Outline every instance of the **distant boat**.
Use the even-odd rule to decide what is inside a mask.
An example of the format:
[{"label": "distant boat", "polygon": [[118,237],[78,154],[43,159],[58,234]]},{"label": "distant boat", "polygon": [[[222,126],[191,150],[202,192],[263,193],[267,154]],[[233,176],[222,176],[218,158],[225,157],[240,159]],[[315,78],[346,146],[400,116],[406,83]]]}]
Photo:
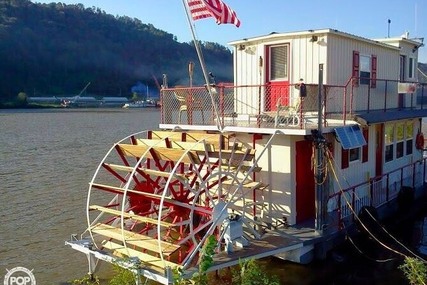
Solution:
[{"label": "distant boat", "polygon": [[124,108],[141,108],[154,107],[158,107],[160,106],[158,101],[150,99],[146,99],[148,100],[134,101],[136,102],[127,103],[122,106]]}]

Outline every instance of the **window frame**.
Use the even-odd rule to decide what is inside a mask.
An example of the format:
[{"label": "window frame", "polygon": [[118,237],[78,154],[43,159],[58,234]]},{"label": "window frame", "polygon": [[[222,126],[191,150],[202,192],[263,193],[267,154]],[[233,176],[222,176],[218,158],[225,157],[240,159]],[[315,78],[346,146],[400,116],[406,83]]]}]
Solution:
[{"label": "window frame", "polygon": [[349,149],[348,154],[349,155],[348,159],[350,164],[356,162],[360,161],[361,159],[361,147],[359,147],[355,148]]},{"label": "window frame", "polygon": [[359,84],[362,85],[369,85],[372,75],[371,76],[372,70],[372,59],[371,55],[360,54],[359,57]]},{"label": "window frame", "polygon": [[405,155],[412,155],[414,150],[414,123],[412,120],[408,120],[405,124]]},{"label": "window frame", "polygon": [[373,54],[370,55],[366,54],[361,54],[358,50],[353,50],[352,65],[352,82],[353,86],[358,87],[360,83],[362,85],[367,85],[371,88],[376,88],[377,78],[377,55]]},{"label": "window frame", "polygon": [[[388,163],[396,159],[400,159],[409,156],[413,155],[414,145],[414,120],[406,120],[408,121],[398,122],[386,123],[384,127],[384,162]],[[392,131],[389,131],[391,127]]]},{"label": "window frame", "polygon": [[[269,46],[269,81],[288,81],[289,79],[289,58],[289,43],[287,43],[283,44],[273,45]],[[274,68],[275,64],[279,63],[280,64],[275,58],[275,54],[274,50],[284,48],[285,52],[285,59],[284,66],[282,67],[285,74],[281,77],[282,76],[276,76],[276,72]]]},{"label": "window frame", "polygon": [[396,156],[395,154],[396,159],[402,158],[405,154],[405,147],[404,143],[405,139],[405,123],[407,122],[399,122],[395,123],[395,142],[396,148],[395,146],[396,152]]},{"label": "window frame", "polygon": [[415,58],[413,57],[409,57],[408,66],[408,78],[410,79],[414,79],[415,77]]}]

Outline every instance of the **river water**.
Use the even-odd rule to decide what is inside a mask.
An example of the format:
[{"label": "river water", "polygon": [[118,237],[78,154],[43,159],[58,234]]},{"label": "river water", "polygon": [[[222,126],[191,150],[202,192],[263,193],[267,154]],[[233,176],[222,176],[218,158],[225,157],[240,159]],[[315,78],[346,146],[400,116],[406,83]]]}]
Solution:
[{"label": "river water", "polygon": [[0,235],[0,284],[7,270],[19,266],[32,269],[38,284],[58,284],[84,275],[87,271],[87,264],[85,256],[64,245],[72,233],[81,233],[85,227],[85,202],[89,182],[98,164],[113,143],[130,134],[143,130],[157,128],[160,117],[159,111],[154,109],[134,110],[110,109],[66,109],[62,110],[26,110],[20,111],[4,110],[0,111]]},{"label": "river water", "polygon": [[[85,256],[64,245],[64,241],[69,239],[72,233],[80,234],[86,227],[85,207],[88,184],[98,164],[113,143],[130,134],[148,129],[157,129],[160,119],[159,109],[135,109],[131,110],[115,109],[53,109],[51,110],[0,110],[0,284],[7,270],[18,266],[32,269],[38,284],[65,284],[69,281],[84,276],[87,271],[87,261]],[[269,268],[281,276],[282,284],[359,284],[360,279],[354,280],[352,270],[344,270],[342,264],[337,264],[332,261],[303,266],[272,259],[263,261]],[[383,282],[371,284],[403,284],[400,272],[392,269],[379,277]],[[358,266],[350,262],[358,273],[367,271],[371,275],[371,269],[363,269],[363,264],[369,264],[362,260]],[[346,272],[345,277],[337,278]],[[369,280],[378,279],[371,276]]]}]

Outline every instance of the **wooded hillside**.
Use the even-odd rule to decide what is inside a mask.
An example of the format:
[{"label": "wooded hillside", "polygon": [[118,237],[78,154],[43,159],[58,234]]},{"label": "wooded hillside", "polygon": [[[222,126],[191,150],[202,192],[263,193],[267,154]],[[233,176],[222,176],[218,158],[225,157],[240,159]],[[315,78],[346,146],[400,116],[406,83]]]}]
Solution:
[{"label": "wooded hillside", "polygon": [[[89,81],[91,84],[88,93],[101,96],[130,95],[131,87],[139,81],[155,88],[155,78],[161,82],[163,73],[168,74],[169,84],[188,84],[188,62],[194,61],[196,65],[194,80],[200,84],[202,77],[195,50],[191,43],[179,43],[174,35],[158,29],[150,24],[144,24],[142,20],[134,19],[124,16],[117,17],[106,13],[100,9],[85,7],[81,4],[67,5],[60,3],[43,4],[33,3],[27,0],[0,0],[0,100],[6,100],[16,97],[21,90],[31,96],[77,94]],[[232,55],[229,49],[216,43],[204,42],[203,49],[207,66],[216,76],[217,81],[232,81]]]}]

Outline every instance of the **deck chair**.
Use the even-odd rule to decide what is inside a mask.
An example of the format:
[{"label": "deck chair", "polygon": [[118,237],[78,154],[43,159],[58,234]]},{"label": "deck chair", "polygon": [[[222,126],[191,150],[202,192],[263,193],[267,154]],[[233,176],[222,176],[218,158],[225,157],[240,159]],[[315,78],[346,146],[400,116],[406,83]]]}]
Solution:
[{"label": "deck chair", "polygon": [[180,125],[181,121],[181,117],[183,112],[187,112],[187,123],[188,123],[193,120],[189,120],[189,109],[190,107],[192,112],[196,110],[201,111],[203,125],[204,123],[204,115],[203,104],[202,100],[198,99],[195,99],[193,95],[192,98],[191,102],[188,101],[189,95],[188,90],[186,89],[181,89],[179,90],[175,90],[174,93],[176,99],[178,100],[179,104],[178,122]]},{"label": "deck chair", "polygon": [[277,127],[283,125],[298,126],[300,123],[300,118],[301,98],[299,97],[293,99],[293,105],[281,105],[281,98],[278,99],[276,106],[275,127]]}]

